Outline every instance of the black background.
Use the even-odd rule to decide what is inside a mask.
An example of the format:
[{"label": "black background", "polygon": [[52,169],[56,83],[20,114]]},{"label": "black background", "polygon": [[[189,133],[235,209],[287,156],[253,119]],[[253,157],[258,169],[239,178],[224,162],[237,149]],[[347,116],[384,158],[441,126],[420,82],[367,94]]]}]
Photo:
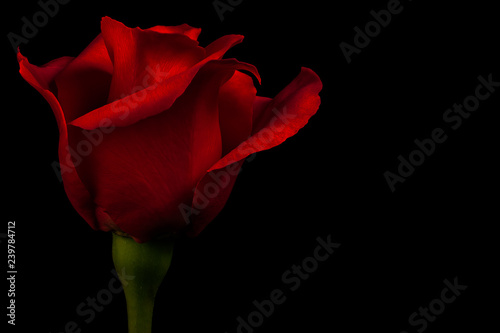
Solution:
[{"label": "black background", "polygon": [[[75,56],[99,33],[101,17],[107,15],[134,28],[187,23],[203,29],[199,41],[203,47],[224,34],[244,34],[245,40],[226,55],[256,65],[263,79],[257,94],[272,97],[299,73],[301,65],[315,70],[324,84],[320,109],[303,130],[278,147],[257,154],[253,161],[245,163],[229,201],[220,215],[196,239],[182,239],[177,245],[171,268],[157,296],[153,332],[237,332],[237,316],[247,317],[255,309],[251,302],[267,299],[274,288],[286,291],[287,300],[254,332],[418,332],[407,321],[411,314],[440,296],[444,278],[469,287],[427,327],[426,332],[485,332],[498,325],[497,288],[498,244],[495,226],[498,222],[497,152],[499,92],[494,93],[455,131],[441,119],[446,110],[474,93],[480,75],[500,81],[500,20],[492,2],[464,2],[402,1],[403,9],[348,65],[339,47],[340,42],[353,43],[355,25],[361,28],[372,19],[369,11],[386,9],[388,1],[280,1],[245,0],[220,20],[211,1],[70,1],[21,49],[33,64],[41,65],[59,56]],[[6,36],[10,32],[20,34],[23,15],[30,19],[40,8],[35,0],[3,3],[3,134],[3,206],[0,232],[6,233],[8,220],[16,220],[16,326],[9,331],[63,332],[67,322],[76,321],[84,332],[127,332],[124,294],[119,294],[88,324],[75,311],[78,305],[108,286],[113,266],[110,252],[111,234],[91,230],[72,208],[50,164],[57,159],[58,130],[52,112],[44,99],[19,76],[15,54]],[[397,171],[399,154],[407,157],[416,147],[413,140],[429,138],[433,128],[445,128],[448,139],[392,193],[382,174]],[[284,272],[313,253],[317,237],[328,237],[342,245],[293,293],[281,279]],[[2,283],[2,311],[6,312],[8,284]],[[6,239],[2,239],[2,268],[5,273],[7,257]]]}]

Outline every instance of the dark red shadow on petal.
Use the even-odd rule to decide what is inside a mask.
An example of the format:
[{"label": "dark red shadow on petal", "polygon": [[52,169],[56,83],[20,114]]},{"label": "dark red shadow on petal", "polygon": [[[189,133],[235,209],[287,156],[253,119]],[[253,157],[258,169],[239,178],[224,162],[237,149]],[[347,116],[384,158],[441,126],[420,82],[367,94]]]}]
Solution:
[{"label": "dark red shadow on petal", "polygon": [[252,129],[252,123],[253,105],[256,95],[256,90],[251,77],[246,74],[236,71],[232,77],[221,88],[219,92],[219,111],[222,142],[222,154],[225,155],[237,146],[243,141],[250,136]]},{"label": "dark red shadow on petal", "polygon": [[106,104],[113,71],[113,65],[108,55],[104,40],[100,34],[55,78],[55,82],[58,89],[57,97],[62,107],[67,123],[93,110]]}]

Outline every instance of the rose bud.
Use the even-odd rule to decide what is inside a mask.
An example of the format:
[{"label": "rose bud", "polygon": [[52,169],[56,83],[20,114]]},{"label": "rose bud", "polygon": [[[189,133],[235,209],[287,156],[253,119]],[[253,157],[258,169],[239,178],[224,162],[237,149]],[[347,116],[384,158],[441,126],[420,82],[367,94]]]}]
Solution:
[{"label": "rose bud", "polygon": [[156,26],[148,29],[130,28],[105,16],[101,23],[101,32],[78,56],[58,58],[40,67],[33,65],[19,52],[18,57],[21,76],[47,100],[56,118],[59,130],[59,166],[64,187],[71,204],[92,228],[105,231],[115,231],[129,235],[140,243],[169,233],[185,233],[195,237],[221,211],[229,196],[244,159],[251,154],[279,145],[305,125],[320,105],[321,79],[311,70],[303,67],[295,79],[273,98],[256,96],[254,81],[261,81],[255,66],[232,59],[221,59],[227,50],[242,41],[243,35],[226,35],[202,48],[196,40],[201,30],[184,24],[177,26]]}]

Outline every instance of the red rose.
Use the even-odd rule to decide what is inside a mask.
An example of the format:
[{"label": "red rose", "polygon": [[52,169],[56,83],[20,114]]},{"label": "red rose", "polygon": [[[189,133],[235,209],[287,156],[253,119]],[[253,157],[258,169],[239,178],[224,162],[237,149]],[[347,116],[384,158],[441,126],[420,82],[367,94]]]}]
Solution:
[{"label": "red rose", "polygon": [[222,59],[225,52],[244,38],[239,35],[224,36],[204,48],[199,46],[197,40],[200,30],[184,24],[172,27],[158,26],[148,29],[130,28],[105,16],[101,24],[102,33],[77,57],[62,57],[39,67],[30,64],[24,56],[18,53],[20,72],[26,81],[39,91],[49,103],[56,117],[60,134],[59,159],[63,184],[70,201],[81,216],[95,229],[124,231],[140,243],[162,234],[183,231],[195,236],[218,214],[226,202],[243,161],[250,154],[276,146],[297,132],[318,109],[320,102],[318,94],[322,87],[319,77],[311,69],[303,68],[298,76],[273,99],[257,96],[252,77],[242,72],[249,72],[260,82],[259,74],[254,66],[231,59]]}]

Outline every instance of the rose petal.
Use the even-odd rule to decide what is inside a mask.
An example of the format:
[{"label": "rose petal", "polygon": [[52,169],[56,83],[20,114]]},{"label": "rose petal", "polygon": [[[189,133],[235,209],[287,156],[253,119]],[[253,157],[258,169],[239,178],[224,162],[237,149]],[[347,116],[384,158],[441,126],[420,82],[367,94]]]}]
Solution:
[{"label": "rose petal", "polygon": [[[155,84],[151,87],[99,108],[73,121],[71,124],[89,130],[100,127],[103,119],[109,120],[109,124],[119,127],[126,126],[133,124],[140,120],[153,116],[170,108],[177,98],[182,95],[200,69],[212,60],[221,58],[228,49],[242,41],[243,36],[235,35],[231,35],[222,37],[210,45],[209,56],[185,72],[164,79],[158,74]],[[260,77],[255,67],[251,66],[246,69],[255,75],[260,83]]]},{"label": "rose petal", "polygon": [[214,41],[208,45],[205,49],[206,53],[206,57],[205,62],[209,60],[220,60],[229,49],[238,44],[242,42],[245,36],[239,35],[227,35],[219,38]]},{"label": "rose petal", "polygon": [[201,29],[192,27],[187,24],[180,24],[182,25],[174,26],[155,26],[145,30],[148,30],[162,33],[173,34],[171,33],[183,34],[196,41],[198,37],[201,32]]},{"label": "rose petal", "polygon": [[183,72],[205,58],[205,50],[198,46],[198,42],[182,34],[173,34],[161,33],[151,30],[143,30],[139,28],[128,28],[123,24],[108,17],[103,17],[101,24],[102,33],[110,58],[113,63],[114,68],[112,80],[108,98],[108,103],[146,88],[155,83],[151,78],[151,71],[166,73],[170,76]]},{"label": "rose petal", "polygon": [[66,193],[71,203],[75,209],[94,230],[98,228],[94,213],[94,206],[89,193],[81,181],[77,173],[68,148],[68,136],[65,118],[61,107],[53,93],[49,88],[54,79],[73,59],[69,57],[60,58],[40,67],[31,65],[26,57],[19,52],[17,55],[20,68],[20,73],[24,79],[40,93],[47,101],[51,107],[56,118],[59,130],[59,147],[58,151],[63,183]]},{"label": "rose petal", "polygon": [[318,76],[311,70],[307,68],[302,68],[300,74],[270,102],[266,103],[266,100],[258,99],[256,105],[258,109],[265,105],[265,110],[257,110],[258,114],[252,131],[253,135],[238,146],[211,167],[209,171],[219,169],[243,159],[253,153],[271,148],[280,144],[290,137],[296,134],[308,121],[311,116],[315,114],[320,104],[320,100],[319,93],[322,88],[322,83]]},{"label": "rose petal", "polygon": [[243,73],[236,71],[231,79],[224,84],[219,91],[219,108],[220,124],[222,140],[222,155],[226,154],[248,138],[252,130],[252,121],[253,105],[256,94],[256,90],[251,77]]},{"label": "rose petal", "polygon": [[20,73],[27,82],[34,87],[37,87],[44,90],[50,90],[50,86],[57,75],[65,68],[69,65],[74,58],[72,57],[63,57],[53,60],[42,66],[35,66],[29,63],[28,59],[21,54],[20,50],[18,50],[17,57],[18,62],[20,66]]}]

